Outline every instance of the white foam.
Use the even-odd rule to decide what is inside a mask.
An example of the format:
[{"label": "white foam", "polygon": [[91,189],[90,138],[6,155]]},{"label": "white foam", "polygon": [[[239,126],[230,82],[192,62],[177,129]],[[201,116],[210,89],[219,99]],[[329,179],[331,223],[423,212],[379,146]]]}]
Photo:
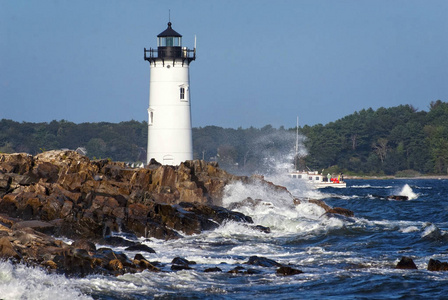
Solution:
[{"label": "white foam", "polygon": [[442,234],[441,230],[435,225],[434,224],[430,224],[430,225],[426,227],[421,236],[423,237],[421,238],[435,238],[435,239],[439,238]]},{"label": "white foam", "polygon": [[418,197],[418,195],[417,194],[413,192],[412,188],[407,184],[405,184],[399,194],[399,195],[403,196],[407,196],[409,200],[417,199]]},{"label": "white foam", "polygon": [[[240,204],[235,210],[251,217],[255,224],[265,226],[270,228],[271,232],[270,236],[280,237],[292,234],[299,234],[302,236],[314,236],[327,233],[328,231],[340,228],[345,226],[345,221],[337,218],[321,218],[325,213],[324,209],[316,204],[305,201],[301,201],[299,205],[294,205],[292,195],[283,190],[274,190],[259,183],[249,184],[243,184],[239,182],[226,186],[225,193],[223,200],[223,205],[228,207],[232,204],[238,203]],[[251,204],[243,205],[241,201],[248,197],[255,199],[259,199],[256,205]],[[227,228],[223,227],[219,230],[228,230],[227,234],[231,235],[241,231],[236,228]],[[314,191],[306,190],[307,193],[322,194],[318,191]],[[254,235],[254,233],[244,232],[244,234]]]},{"label": "white foam", "polygon": [[9,262],[4,261],[0,261],[0,297],[3,299],[37,299],[41,300],[68,299],[92,299],[92,298],[82,294],[74,284],[74,283],[62,275],[46,274],[42,269],[27,267],[23,265],[14,265]]},{"label": "white foam", "polygon": [[369,184],[364,184],[366,185],[351,185],[350,188],[360,188],[360,189],[364,188],[368,188],[383,189],[390,189],[394,187],[390,186],[373,186]]},{"label": "white foam", "polygon": [[415,232],[417,232],[421,230],[416,226],[409,226],[407,227],[402,228],[401,227],[400,232],[406,233]]}]

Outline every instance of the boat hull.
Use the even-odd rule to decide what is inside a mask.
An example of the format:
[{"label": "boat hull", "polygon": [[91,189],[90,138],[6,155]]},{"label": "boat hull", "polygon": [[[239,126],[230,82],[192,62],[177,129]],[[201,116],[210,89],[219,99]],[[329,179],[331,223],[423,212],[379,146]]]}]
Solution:
[{"label": "boat hull", "polygon": [[325,177],[320,174],[316,172],[305,172],[295,171],[297,172],[293,172],[289,173],[289,177],[294,179],[301,180],[313,188],[325,188],[329,187],[334,188],[346,188],[346,182],[343,181],[337,178],[330,178],[327,182]]}]

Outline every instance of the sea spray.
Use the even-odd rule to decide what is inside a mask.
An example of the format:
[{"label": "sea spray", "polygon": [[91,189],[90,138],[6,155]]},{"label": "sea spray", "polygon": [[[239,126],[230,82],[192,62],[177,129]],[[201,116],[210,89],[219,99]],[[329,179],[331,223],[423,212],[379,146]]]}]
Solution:
[{"label": "sea spray", "polygon": [[[299,157],[303,157],[307,156],[308,152],[304,144],[306,137],[302,135],[297,136],[295,132],[289,131],[275,131],[277,132],[268,133],[261,136],[254,140],[252,144],[247,146],[249,147],[248,155],[259,157],[259,163],[253,173],[256,173],[266,175],[286,173],[287,172],[294,168],[294,162],[295,156]],[[297,151],[295,145],[297,141]]]},{"label": "sea spray", "polygon": [[418,194],[414,193],[411,187],[407,184],[405,184],[399,194],[399,195],[403,196],[407,196],[409,200],[417,199],[418,198]]},{"label": "sea spray", "polygon": [[82,294],[75,286],[73,282],[62,275],[46,274],[45,271],[37,268],[28,267],[20,264],[16,265],[6,261],[0,261],[0,298],[3,299],[13,300],[26,299],[47,300],[62,299],[92,299],[92,298]]},{"label": "sea spray", "polygon": [[301,199],[298,203],[294,204],[294,196],[286,190],[281,190],[275,191],[259,183],[245,184],[238,182],[226,186],[223,201],[223,206],[232,208],[251,217],[255,224],[265,226],[271,228],[273,235],[279,236],[298,233],[316,235],[325,234],[330,230],[344,226],[344,221],[338,220],[334,218],[322,218],[325,213],[325,209],[316,204]]}]

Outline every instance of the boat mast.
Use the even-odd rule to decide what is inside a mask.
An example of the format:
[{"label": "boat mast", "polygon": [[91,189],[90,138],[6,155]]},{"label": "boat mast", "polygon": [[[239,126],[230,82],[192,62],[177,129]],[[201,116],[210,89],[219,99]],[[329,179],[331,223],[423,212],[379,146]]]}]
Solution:
[{"label": "boat mast", "polygon": [[299,131],[298,133],[299,127],[299,117],[297,116],[296,134],[295,154],[294,159],[294,169],[297,170],[298,160],[299,142]]}]

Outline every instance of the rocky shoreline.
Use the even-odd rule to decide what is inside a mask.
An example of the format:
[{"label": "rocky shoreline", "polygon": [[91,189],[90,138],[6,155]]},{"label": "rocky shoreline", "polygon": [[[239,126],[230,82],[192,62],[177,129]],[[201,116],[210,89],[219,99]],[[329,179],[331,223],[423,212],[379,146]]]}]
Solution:
[{"label": "rocky shoreline", "polygon": [[[91,161],[73,151],[49,151],[33,156],[24,153],[0,154],[0,259],[43,268],[50,272],[80,277],[92,274],[117,275],[145,271],[159,272],[166,267],[157,262],[150,262],[144,257],[155,250],[138,242],[138,238],[170,240],[215,229],[228,220],[242,223],[269,235],[270,229],[253,223],[252,218],[221,206],[226,185],[233,183],[256,184],[275,193],[288,193],[291,197],[291,205],[298,204],[302,201],[308,201],[321,206],[329,217],[351,218],[354,214],[348,209],[328,206],[324,201],[295,199],[285,188],[264,180],[261,176],[234,176],[219,168],[217,164],[197,160],[184,162],[179,166],[162,166],[154,161],[144,168],[131,168],[123,163],[106,160]],[[244,264],[275,268],[278,275],[293,275],[302,273],[293,266],[285,266],[266,258],[253,256]],[[190,269],[194,263],[176,256],[171,263],[171,271]],[[110,247],[122,247],[136,253],[133,259],[120,252],[115,251]],[[229,272],[250,275],[253,269],[237,266]],[[261,199],[240,199],[243,205],[260,205]],[[131,238],[125,239],[112,234],[120,231]],[[220,267],[201,270],[207,272],[221,272]],[[68,238],[74,242],[63,242]]]},{"label": "rocky shoreline", "polygon": [[[224,222],[230,220],[247,224],[255,229],[268,233],[269,228],[254,224],[251,218],[240,213],[220,207],[225,185],[237,181],[247,183],[256,182],[274,191],[286,191],[285,187],[277,186],[258,177],[234,176],[218,168],[217,164],[197,160],[184,162],[179,167],[165,166],[153,162],[145,168],[130,168],[123,163],[106,160],[91,161],[73,151],[49,151],[33,156],[24,153],[0,154],[0,258],[33,266],[41,266],[52,272],[75,276],[85,276],[91,274],[103,274],[116,275],[146,270],[159,271],[156,262],[148,262],[141,253],[155,251],[137,242],[138,237],[168,240],[217,228]],[[107,247],[96,249],[95,244],[114,246],[127,246],[131,250],[140,252],[132,259]],[[113,236],[111,232],[123,232],[132,237],[134,241]],[[70,244],[62,241],[64,237],[75,241]]]}]

